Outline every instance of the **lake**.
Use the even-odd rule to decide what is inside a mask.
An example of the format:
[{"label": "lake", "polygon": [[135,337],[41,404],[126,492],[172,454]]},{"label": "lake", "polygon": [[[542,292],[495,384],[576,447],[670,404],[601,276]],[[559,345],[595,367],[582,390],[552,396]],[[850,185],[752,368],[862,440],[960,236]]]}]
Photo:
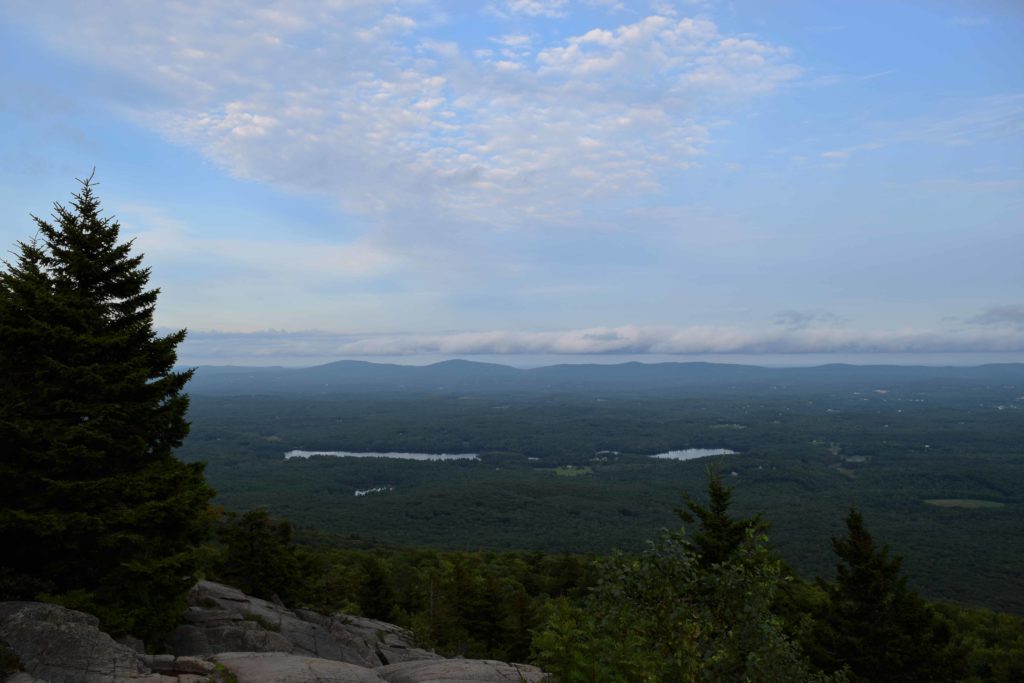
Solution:
[{"label": "lake", "polygon": [[337,451],[318,451],[292,450],[284,453],[285,459],[300,458],[308,458],[314,456],[347,457],[362,458],[378,458],[401,459],[421,461],[457,460],[475,460],[479,459],[477,454],[435,454],[391,452],[359,452]]},{"label": "lake", "polygon": [[736,454],[736,451],[722,448],[716,449],[689,448],[691,449],[675,450],[650,456],[650,457],[659,459],[686,460],[712,456]]}]

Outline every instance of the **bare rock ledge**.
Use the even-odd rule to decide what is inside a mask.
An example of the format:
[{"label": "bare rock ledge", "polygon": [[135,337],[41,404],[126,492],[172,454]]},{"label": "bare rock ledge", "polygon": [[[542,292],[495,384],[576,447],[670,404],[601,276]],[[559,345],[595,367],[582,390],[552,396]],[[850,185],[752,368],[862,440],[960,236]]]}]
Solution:
[{"label": "bare rock ledge", "polygon": [[242,683],[539,683],[550,679],[537,667],[487,660],[446,659],[419,646],[409,631],[385,622],[341,614],[328,616],[307,610],[291,610],[271,602],[251,597],[232,587],[202,580],[189,593],[189,607],[179,626],[168,636],[166,654],[145,655],[102,632],[95,617],[54,605],[31,602],[0,602],[0,649],[14,654],[24,669],[3,678],[3,683],[219,683],[232,680]]}]

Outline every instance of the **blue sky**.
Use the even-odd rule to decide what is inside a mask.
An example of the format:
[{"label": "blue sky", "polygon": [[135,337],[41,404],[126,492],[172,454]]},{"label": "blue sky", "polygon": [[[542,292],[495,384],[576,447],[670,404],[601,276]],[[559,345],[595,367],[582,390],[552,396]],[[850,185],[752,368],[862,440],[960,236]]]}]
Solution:
[{"label": "blue sky", "polygon": [[44,215],[96,166],[101,198],[152,266],[160,326],[190,328],[180,359],[187,363],[306,364],[345,357],[412,362],[455,356],[530,363],[586,359],[676,359],[941,361],[1024,360],[1024,11],[1017,2],[762,2],[629,2],[578,0],[251,2],[7,1],[0,8],[0,238],[8,246],[33,234],[29,213]]}]

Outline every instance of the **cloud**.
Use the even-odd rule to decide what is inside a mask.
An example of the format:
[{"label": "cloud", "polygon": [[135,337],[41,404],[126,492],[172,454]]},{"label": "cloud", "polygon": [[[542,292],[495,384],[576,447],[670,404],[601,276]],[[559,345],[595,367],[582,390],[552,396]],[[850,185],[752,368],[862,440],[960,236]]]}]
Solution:
[{"label": "cloud", "polygon": [[966,16],[956,16],[951,20],[954,25],[964,27],[974,27],[986,25],[991,21],[989,17],[980,15]]},{"label": "cloud", "polygon": [[506,0],[503,5],[507,11],[512,14],[524,14],[530,16],[561,17],[566,15],[566,10],[567,0]]},{"label": "cloud", "polygon": [[844,318],[828,311],[816,311],[794,310],[790,309],[779,312],[774,316],[775,324],[790,329],[804,329],[809,327],[832,326],[839,326],[845,322]]},{"label": "cloud", "polygon": [[992,307],[980,314],[968,319],[967,322],[974,325],[991,326],[1001,325],[1014,327],[1024,329],[1024,305],[1018,304]]},{"label": "cloud", "polygon": [[[696,164],[712,142],[711,132],[727,109],[776,90],[800,75],[787,49],[755,38],[724,33],[713,21],[658,15],[596,28],[541,44],[532,30],[495,36],[493,51],[437,39],[437,12],[430,3],[353,0],[328,4],[309,2],[134,3],[125,1],[75,3],[67,12],[48,12],[26,3],[19,6],[19,21],[33,23],[55,46],[143,86],[147,96],[116,103],[126,117],[200,153],[235,176],[287,189],[330,195],[348,212],[365,218],[395,248],[466,240],[469,233],[585,226],[590,216],[606,216],[623,198],[662,193],[668,176]],[[547,21],[571,7],[563,1],[513,0],[504,6],[533,22]]]},{"label": "cloud", "polygon": [[127,233],[141,252],[152,254],[152,261],[161,266],[196,267],[204,262],[213,264],[226,273],[241,273],[248,277],[274,282],[303,282],[309,285],[330,282],[335,283],[382,276],[394,272],[398,264],[393,256],[365,242],[299,242],[292,238],[270,239],[207,237],[190,232],[183,224],[150,207],[129,204],[121,206],[120,214]]},{"label": "cloud", "polygon": [[559,355],[626,354],[639,355],[853,353],[1019,352],[1024,351],[1024,331],[950,332],[931,330],[889,330],[866,332],[823,327],[791,329],[750,329],[733,327],[697,326],[678,328],[624,326],[555,331],[530,332],[501,330],[474,332],[421,334],[356,334],[321,332],[288,332],[268,331],[244,333],[192,332],[182,348],[182,358],[215,359],[220,353],[225,357],[279,358],[283,359],[435,355],[452,356],[538,354]]},{"label": "cloud", "polygon": [[960,106],[959,110],[940,115],[930,120],[922,120],[912,123],[913,128],[905,132],[905,137],[910,140],[918,139],[949,146],[965,146],[984,141],[1020,135],[1024,130],[1024,94],[1013,93],[1004,95],[982,97]]},{"label": "cloud", "polygon": [[860,137],[869,137],[869,141],[826,150],[818,155],[824,167],[839,168],[862,152],[905,145],[922,143],[944,147],[967,147],[996,140],[1017,139],[1024,131],[1024,93],[1010,93],[944,102],[934,105],[928,115],[889,121],[875,120],[855,120],[848,123],[852,130],[860,129]]},{"label": "cloud", "polygon": [[870,142],[851,146],[842,151],[852,152],[906,143],[922,142],[949,147],[965,147],[988,141],[1018,137],[1024,130],[1024,93],[1010,93],[1009,94],[985,96],[946,102],[933,106],[933,112],[926,116],[887,122],[872,121],[870,134],[877,140]]},{"label": "cloud", "polygon": [[848,147],[843,149],[831,150],[823,152],[819,155],[822,159],[835,165],[839,165],[848,160],[854,154],[858,152],[878,149],[884,146],[881,142],[869,142]]}]

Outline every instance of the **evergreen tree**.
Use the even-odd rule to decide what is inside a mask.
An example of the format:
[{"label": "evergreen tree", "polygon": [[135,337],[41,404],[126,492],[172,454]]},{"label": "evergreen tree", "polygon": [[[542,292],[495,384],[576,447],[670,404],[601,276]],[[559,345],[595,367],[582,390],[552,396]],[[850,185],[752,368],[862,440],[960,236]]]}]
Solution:
[{"label": "evergreen tree", "polygon": [[952,642],[949,628],[916,593],[908,588],[906,578],[901,575],[902,557],[890,557],[888,547],[877,548],[858,511],[852,508],[846,520],[847,536],[832,539],[833,549],[839,559],[835,584],[823,584],[829,599],[816,629],[816,648],[812,654],[819,665],[829,669],[848,667],[857,681],[876,683],[891,682],[932,682],[957,680],[962,658]]},{"label": "evergreen tree", "polygon": [[226,523],[217,532],[225,547],[225,551],[216,569],[217,578],[231,584],[246,593],[269,600],[275,596],[286,603],[291,603],[300,580],[300,563],[292,540],[293,526],[288,520],[274,520],[263,508],[246,512],[241,517],[229,513]]},{"label": "evergreen tree", "polygon": [[699,529],[690,539],[682,532],[666,533],[637,558],[617,554],[603,563],[596,588],[578,607],[566,600],[554,601],[544,625],[533,633],[536,659],[560,681],[642,681],[674,683],[705,681],[772,681],[837,682],[846,680],[843,672],[828,676],[813,668],[796,642],[785,633],[785,624],[771,609],[781,578],[781,564],[768,549],[761,515],[739,520],[729,515],[731,489],[723,485],[716,469],[707,468],[709,502],[706,507],[684,493],[686,508],[675,511],[687,523],[699,522]]},{"label": "evergreen tree", "polygon": [[708,506],[701,505],[688,493],[683,494],[686,509],[676,508],[675,512],[687,524],[699,523],[699,527],[688,541],[698,555],[701,565],[706,568],[726,561],[733,555],[750,533],[758,534],[766,531],[767,525],[758,514],[750,518],[735,518],[729,515],[729,507],[731,503],[732,489],[722,483],[719,470],[710,464],[706,469],[708,481]]},{"label": "evergreen tree", "polygon": [[171,455],[187,433],[187,397],[182,391],[192,372],[175,372],[176,350],[186,331],[158,336],[152,326],[158,289],[146,289],[150,274],[129,242],[119,242],[119,223],[102,215],[90,177],[68,207],[55,203],[52,223],[35,217],[38,237],[20,245],[15,257],[0,273],[0,443],[4,443],[0,472],[0,599],[48,599],[98,614],[108,630],[148,636],[172,625],[183,597],[193,581],[197,560],[196,546],[208,528],[206,509],[212,492],[205,484],[202,464],[184,464]]}]

